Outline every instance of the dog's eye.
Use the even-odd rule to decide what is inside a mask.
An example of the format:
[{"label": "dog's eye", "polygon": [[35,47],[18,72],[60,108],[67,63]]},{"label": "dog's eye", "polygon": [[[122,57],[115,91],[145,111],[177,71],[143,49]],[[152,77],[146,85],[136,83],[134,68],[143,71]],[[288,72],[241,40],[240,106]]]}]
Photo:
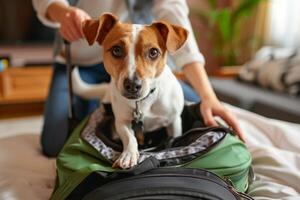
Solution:
[{"label": "dog's eye", "polygon": [[156,48],[151,48],[148,53],[148,57],[153,60],[154,60],[158,57],[160,53],[158,49]]},{"label": "dog's eye", "polygon": [[119,58],[123,57],[124,56],[124,52],[121,46],[114,46],[111,48],[111,52],[114,57]]}]

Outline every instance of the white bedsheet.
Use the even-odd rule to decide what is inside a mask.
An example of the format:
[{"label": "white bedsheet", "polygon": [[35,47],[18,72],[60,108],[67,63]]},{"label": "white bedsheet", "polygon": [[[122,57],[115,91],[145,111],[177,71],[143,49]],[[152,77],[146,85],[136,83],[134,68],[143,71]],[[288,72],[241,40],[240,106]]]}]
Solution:
[{"label": "white bedsheet", "polygon": [[251,185],[249,189],[249,194],[258,200],[295,200],[300,199],[300,125],[267,118],[232,106],[225,105],[236,114],[246,135],[247,145],[253,157],[253,165],[256,176],[256,180]]},{"label": "white bedsheet", "polygon": [[[247,144],[253,157],[253,165],[256,175],[256,179],[251,185],[249,191],[252,196],[258,200],[296,200],[300,198],[300,125],[265,118],[250,112],[227,105],[225,105],[237,115],[243,129],[246,133]],[[26,134],[28,135],[21,135],[0,139],[0,200],[31,200],[48,199],[54,186],[55,176],[55,160],[47,158],[41,155],[38,135]]]}]

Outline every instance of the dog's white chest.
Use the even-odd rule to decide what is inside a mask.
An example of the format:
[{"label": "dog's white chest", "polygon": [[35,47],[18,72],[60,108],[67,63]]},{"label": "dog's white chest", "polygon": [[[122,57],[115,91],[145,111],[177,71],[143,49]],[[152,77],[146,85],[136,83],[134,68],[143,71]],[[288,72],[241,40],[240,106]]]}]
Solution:
[{"label": "dog's white chest", "polygon": [[168,109],[170,108],[163,106],[160,102],[156,102],[153,104],[147,105],[147,103],[143,105],[143,109],[142,111],[143,115],[143,119],[142,119],[144,124],[144,128],[146,132],[151,131],[153,131],[160,128],[168,126],[174,119],[174,115],[177,114],[173,112],[172,109]]},{"label": "dog's white chest", "polygon": [[144,120],[144,127],[146,132],[148,132],[156,130],[160,128],[168,126],[171,122],[170,118],[169,118],[166,116],[159,116],[151,115],[153,116],[148,116],[144,117],[143,122]]}]

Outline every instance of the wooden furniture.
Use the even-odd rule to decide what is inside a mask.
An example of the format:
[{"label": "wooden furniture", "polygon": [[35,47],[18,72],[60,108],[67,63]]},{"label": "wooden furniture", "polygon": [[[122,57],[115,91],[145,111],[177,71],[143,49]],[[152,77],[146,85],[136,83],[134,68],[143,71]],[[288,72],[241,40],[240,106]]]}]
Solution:
[{"label": "wooden furniture", "polygon": [[41,114],[43,110],[43,105],[48,93],[48,90],[51,79],[52,72],[52,68],[49,66],[45,67],[20,67],[10,68],[0,73],[0,118],[13,117],[23,115]]},{"label": "wooden furniture", "polygon": [[[215,70],[214,70],[210,76],[214,77],[231,78],[236,78],[238,75],[239,71],[241,68],[241,66],[226,66],[219,69]],[[177,78],[181,80],[186,80],[186,79],[182,71],[175,71],[174,73]]]},{"label": "wooden furniture", "polygon": [[238,74],[240,69],[241,69],[241,66],[225,66],[219,69],[214,71],[211,75],[212,76],[226,78],[233,78],[237,77]]}]

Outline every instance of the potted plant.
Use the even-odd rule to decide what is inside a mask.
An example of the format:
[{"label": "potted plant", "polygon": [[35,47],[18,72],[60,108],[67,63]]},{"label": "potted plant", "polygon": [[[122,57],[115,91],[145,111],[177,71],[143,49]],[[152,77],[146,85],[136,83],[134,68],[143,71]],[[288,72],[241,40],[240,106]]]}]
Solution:
[{"label": "potted plant", "polygon": [[252,15],[262,0],[237,0],[233,1],[227,0],[207,0],[207,7],[197,6],[193,6],[191,10],[192,14],[196,19],[200,21],[205,28],[205,31],[194,28],[197,37],[205,37],[205,39],[210,41],[212,48],[211,53],[214,57],[219,59],[221,61],[217,64],[224,66],[233,66],[242,63],[238,63],[239,57],[244,50],[251,47],[258,39],[254,33],[249,34],[242,34],[242,28],[246,27],[245,22],[246,24],[248,18]]}]

